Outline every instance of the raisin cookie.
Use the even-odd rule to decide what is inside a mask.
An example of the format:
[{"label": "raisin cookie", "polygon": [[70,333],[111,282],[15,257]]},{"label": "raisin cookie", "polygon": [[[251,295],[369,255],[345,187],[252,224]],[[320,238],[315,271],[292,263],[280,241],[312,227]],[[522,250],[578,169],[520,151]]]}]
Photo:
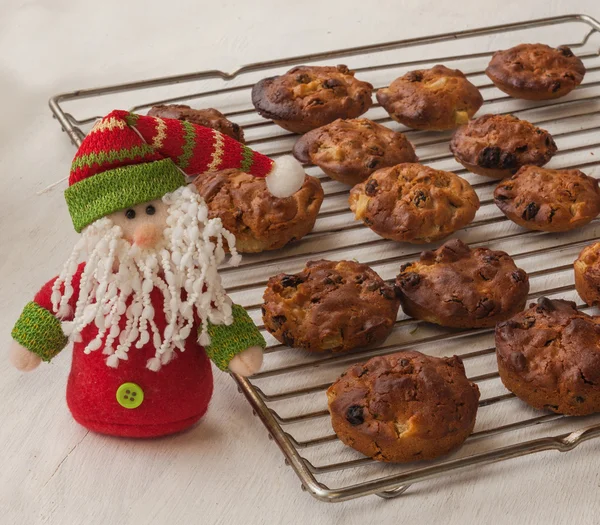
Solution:
[{"label": "raisin cookie", "polygon": [[214,129],[236,140],[241,143],[245,143],[243,130],[239,125],[229,120],[220,112],[214,108],[200,109],[193,109],[189,106],[185,105],[158,105],[152,107],[148,113],[149,116],[181,120],[202,126]]},{"label": "raisin cookie", "polygon": [[494,191],[494,201],[503,213],[513,222],[528,229],[553,232],[568,231],[588,223],[600,213],[600,191],[597,180],[575,169],[567,170],[553,170],[532,166],[524,166],[513,177],[502,182]]},{"label": "raisin cookie", "polygon": [[417,158],[413,146],[404,135],[367,119],[353,119],[345,120],[339,119],[334,122],[308,132],[297,141],[293,149],[294,156],[304,164],[312,163],[318,166],[331,178],[347,184],[354,185],[363,181],[377,169],[392,166],[405,162],[416,162]]},{"label": "raisin cookie", "polygon": [[586,247],[582,251],[574,264],[575,284],[576,289],[580,297],[590,306],[596,306],[600,305],[600,241]]},{"label": "raisin cookie", "polygon": [[557,413],[576,416],[588,415],[600,411],[600,319],[578,311],[574,302],[562,300],[551,300],[544,297],[525,311],[496,327],[496,350],[499,373],[504,386],[529,405],[537,409],[547,409]]},{"label": "raisin cookie", "polygon": [[393,287],[388,285],[370,268],[366,265],[350,261],[332,261],[320,260],[308,262],[304,270],[294,275],[280,274],[269,279],[262,308],[264,327],[279,341],[288,346],[301,348],[316,352],[324,351],[343,352],[354,348],[369,346],[383,341],[390,333],[395,323],[399,306]]},{"label": "raisin cookie", "polygon": [[447,454],[461,445],[471,433],[474,427],[480,394],[477,385],[467,379],[462,361],[459,357],[437,358],[414,351],[407,351],[389,355],[376,357],[363,364],[356,364],[349,368],[327,391],[329,410],[334,431],[343,443],[376,460],[387,462],[408,462],[431,459]]},{"label": "raisin cookie", "polygon": [[252,90],[252,101],[259,114],[265,118],[271,119],[282,128],[295,133],[304,133],[340,118],[355,118],[366,112],[372,104],[372,84],[354,79],[354,73],[344,65],[332,66],[299,66],[293,68],[283,75],[264,79],[255,84]]},{"label": "raisin cookie", "polygon": [[411,71],[393,81],[389,87],[378,90],[376,96],[380,104],[390,115],[392,119],[411,128],[422,130],[444,130],[453,129],[460,125],[467,123],[472,116],[477,112],[483,103],[483,99],[479,91],[465,76],[461,71],[449,69],[442,65],[437,65],[431,69]]},{"label": "raisin cookie", "polygon": [[496,178],[503,178],[511,176],[520,168],[525,165],[531,165],[542,166],[548,162],[557,151],[557,147],[550,133],[512,115],[490,115],[482,116],[470,122],[456,131],[450,143],[450,149],[458,162],[471,172],[481,175]]},{"label": "raisin cookie", "polygon": [[396,290],[405,313],[412,317],[447,327],[466,328],[490,327],[501,321],[508,319],[524,308],[529,290],[529,280],[525,271],[517,267],[511,257],[504,252],[481,248],[471,249],[458,239],[452,239],[436,250],[422,252],[419,261],[402,265],[396,280]]},{"label": "raisin cookie", "polygon": [[350,191],[349,204],[357,220],[361,220],[376,233],[384,238],[418,244],[431,242],[444,238],[472,221],[479,207],[479,200],[475,192],[468,182],[453,173],[434,169],[417,163],[404,163],[390,168],[386,168],[376,171],[363,183],[357,185]]},{"label": "raisin cookie", "polygon": [[193,182],[206,203],[209,211],[209,218],[220,218],[224,227],[236,236],[236,247],[239,252],[250,253],[279,249],[291,241],[300,239],[312,230],[319,210],[324,198],[324,192],[317,178],[306,176],[303,186],[291,196],[286,198],[276,198],[269,192],[264,178],[255,177],[237,169],[229,169],[206,174],[198,178]]},{"label": "raisin cookie", "polygon": [[500,90],[515,98],[531,100],[545,100],[558,98],[566,95],[581,83],[586,72],[585,66],[579,58],[575,56],[569,47],[565,46],[553,48],[543,44],[522,44],[512,48],[494,53],[485,73]]}]

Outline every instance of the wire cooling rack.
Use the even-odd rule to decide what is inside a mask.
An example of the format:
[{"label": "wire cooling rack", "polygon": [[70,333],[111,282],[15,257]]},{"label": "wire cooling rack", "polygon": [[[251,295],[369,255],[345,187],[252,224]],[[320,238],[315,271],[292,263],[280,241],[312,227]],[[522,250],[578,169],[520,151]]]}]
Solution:
[{"label": "wire cooling rack", "polygon": [[[572,418],[531,410],[503,388],[497,374],[492,330],[448,330],[399,315],[393,334],[380,347],[341,355],[313,355],[281,346],[268,334],[264,370],[250,379],[234,376],[241,390],[300,479],[304,490],[323,501],[342,501],[373,493],[388,499],[403,494],[411,484],[467,468],[546,450],[569,451],[583,441],[600,435],[600,417]],[[153,104],[185,102],[195,107],[215,107],[243,126],[249,146],[274,157],[289,152],[297,137],[258,116],[250,103],[250,89],[259,78],[281,73],[296,64],[336,64],[343,61],[362,79],[380,89],[408,70],[441,63],[461,70],[479,87],[486,100],[479,113],[512,113],[551,131],[560,149],[549,165],[553,168],[575,167],[600,178],[600,23],[586,15],[571,15],[459,32],[251,64],[229,74],[219,71],[208,71],[86,90],[54,96],[49,102],[53,113],[74,144],[78,145],[96,119],[116,108],[129,108],[144,114]],[[352,363],[411,348],[436,356],[456,354],[462,356],[469,378],[479,384],[482,394],[475,432],[458,452],[436,461],[399,465],[377,463],[342,445],[332,432],[327,411],[326,388]],[[543,295],[570,299],[581,303],[573,288],[572,263],[583,246],[600,237],[600,219],[572,232],[561,234],[527,231],[506,220],[493,203],[492,194],[497,182],[465,172],[447,151],[450,134],[407,130],[393,122],[376,103],[365,116],[407,133],[423,163],[459,173],[475,187],[482,205],[473,223],[455,235],[472,246],[486,246],[508,252],[530,274],[532,300]],[[416,246],[382,239],[354,219],[347,206],[348,187],[330,179],[316,168],[308,168],[308,173],[321,179],[326,196],[313,232],[298,243],[277,251],[244,257],[241,268],[222,268],[224,282],[234,301],[246,307],[261,330],[260,304],[267,278],[280,272],[297,273],[309,259],[354,259],[370,265],[386,280],[393,280],[402,263],[415,259],[422,249],[433,249],[441,244]],[[525,42],[542,42],[554,46],[567,43],[585,63],[588,72],[582,85],[565,98],[537,103],[514,100],[497,90],[483,73],[493,51]]]}]

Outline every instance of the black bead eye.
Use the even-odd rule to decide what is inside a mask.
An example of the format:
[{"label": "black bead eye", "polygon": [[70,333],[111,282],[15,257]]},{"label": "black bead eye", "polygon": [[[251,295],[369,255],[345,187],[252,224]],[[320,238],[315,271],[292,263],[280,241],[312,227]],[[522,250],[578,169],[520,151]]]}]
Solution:
[{"label": "black bead eye", "polygon": [[130,220],[135,218],[136,217],[136,213],[134,209],[127,209],[125,213],[125,216]]},{"label": "black bead eye", "polygon": [[148,205],[145,210],[147,215],[154,215],[156,211],[155,207],[152,205]]}]

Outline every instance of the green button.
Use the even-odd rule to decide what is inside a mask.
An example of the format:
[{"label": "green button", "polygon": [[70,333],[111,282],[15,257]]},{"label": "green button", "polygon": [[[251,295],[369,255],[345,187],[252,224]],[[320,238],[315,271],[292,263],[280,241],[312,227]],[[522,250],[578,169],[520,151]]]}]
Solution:
[{"label": "green button", "polygon": [[144,399],[144,393],[140,386],[134,383],[129,382],[121,385],[116,392],[116,399],[121,406],[128,409],[134,409],[140,406]]}]

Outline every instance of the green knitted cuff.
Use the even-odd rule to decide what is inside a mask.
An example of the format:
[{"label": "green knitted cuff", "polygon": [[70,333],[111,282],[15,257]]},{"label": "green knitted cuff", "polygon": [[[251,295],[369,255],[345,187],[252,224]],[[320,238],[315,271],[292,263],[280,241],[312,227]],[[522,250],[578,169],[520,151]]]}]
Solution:
[{"label": "green knitted cuff", "polygon": [[81,232],[84,227],[99,219],[116,211],[160,198],[166,194],[174,191],[186,183],[185,177],[178,169],[171,158],[152,162],[121,167],[100,173],[76,183],[65,190],[65,197],[74,226],[77,232]]},{"label": "green knitted cuff", "polygon": [[233,357],[252,346],[266,347],[266,343],[262,335],[244,308],[238,305],[233,305],[232,310],[234,322],[230,325],[214,325],[209,322],[208,333],[211,339],[211,344],[205,349],[208,355],[218,368],[224,371],[228,370],[228,366]]},{"label": "green knitted cuff", "polygon": [[29,302],[25,307],[21,315],[17,321],[11,333],[13,339],[26,348],[40,357],[45,361],[49,361],[66,346],[68,340],[62,330],[60,321],[49,311],[33,302]]}]

